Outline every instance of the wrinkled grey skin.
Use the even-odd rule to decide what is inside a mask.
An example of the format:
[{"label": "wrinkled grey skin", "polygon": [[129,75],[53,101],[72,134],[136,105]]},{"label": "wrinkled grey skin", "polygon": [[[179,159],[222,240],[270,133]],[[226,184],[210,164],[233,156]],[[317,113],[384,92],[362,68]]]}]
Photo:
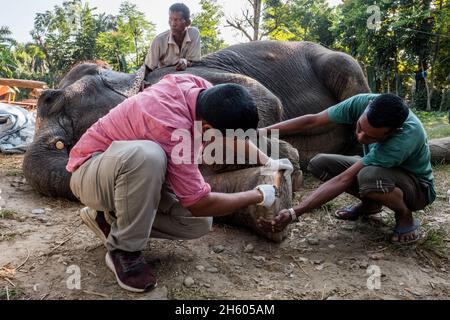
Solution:
[{"label": "wrinkled grey skin", "polygon": [[[260,127],[302,115],[319,112],[336,103],[356,94],[370,92],[361,69],[355,60],[346,54],[334,52],[316,44],[307,42],[291,43],[274,41],[250,43],[233,46],[219,52],[204,57],[203,61],[185,71],[200,76],[215,84],[233,82],[241,84],[247,87],[256,101],[260,115]],[[69,187],[70,175],[65,169],[70,151],[73,146],[87,129],[110,110],[125,99],[123,93],[129,90],[135,79],[135,75],[120,74],[93,64],[81,64],[70,71],[61,82],[57,90],[49,90],[43,93],[38,102],[38,125],[34,142],[29,148],[24,159],[24,173],[28,181],[36,190],[44,195],[74,199]],[[343,153],[355,147],[352,127],[332,125],[304,135],[300,135],[288,139],[299,151],[301,163],[305,163],[318,152]],[[175,72],[175,68],[165,68],[153,72],[145,79],[152,85],[166,74]],[[58,150],[56,146],[57,141],[64,142],[64,149]]]}]

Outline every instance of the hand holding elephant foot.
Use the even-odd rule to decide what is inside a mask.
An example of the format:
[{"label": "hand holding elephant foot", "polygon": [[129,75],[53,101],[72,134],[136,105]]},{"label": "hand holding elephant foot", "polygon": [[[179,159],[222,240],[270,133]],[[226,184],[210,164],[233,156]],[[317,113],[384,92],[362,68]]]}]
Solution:
[{"label": "hand holding elephant foot", "polygon": [[288,209],[284,209],[279,212],[278,215],[271,219],[268,219],[263,217],[259,218],[257,222],[259,227],[264,231],[267,232],[277,233],[281,232],[287,228],[287,227],[293,220],[292,214],[290,213]]},{"label": "hand holding elephant foot", "polygon": [[[288,228],[275,232],[263,229],[257,223],[258,219],[262,218],[271,221],[282,208],[290,208],[292,205],[292,186],[290,174],[286,177],[283,171],[276,171],[269,175],[265,175],[261,174],[261,167],[255,167],[218,174],[213,174],[205,176],[205,180],[211,185],[213,191],[229,193],[250,190],[262,185],[268,185],[267,189],[274,193],[274,197],[273,203],[268,203],[267,207],[260,205],[253,205],[222,218],[215,218],[215,222],[224,223],[247,227],[263,237],[271,240],[275,242],[280,242],[288,235]],[[276,193],[273,187],[276,186]]]}]

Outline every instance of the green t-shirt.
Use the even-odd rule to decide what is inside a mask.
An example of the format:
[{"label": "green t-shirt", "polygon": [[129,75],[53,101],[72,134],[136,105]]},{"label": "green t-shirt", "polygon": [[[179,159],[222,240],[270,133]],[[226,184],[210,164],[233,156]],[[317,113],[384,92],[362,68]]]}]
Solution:
[{"label": "green t-shirt", "polygon": [[[430,161],[431,157],[426,133],[420,121],[411,110],[402,128],[402,131],[394,135],[387,140],[379,143],[364,145],[364,156],[362,159],[364,166],[377,166],[385,168],[399,167],[412,173],[417,177],[419,181],[427,187],[429,203],[432,203],[436,197],[436,193],[434,187],[434,180]],[[329,108],[328,113],[329,119],[333,122],[341,124],[355,124],[364,112],[370,101],[374,100],[379,94],[359,94]]]}]

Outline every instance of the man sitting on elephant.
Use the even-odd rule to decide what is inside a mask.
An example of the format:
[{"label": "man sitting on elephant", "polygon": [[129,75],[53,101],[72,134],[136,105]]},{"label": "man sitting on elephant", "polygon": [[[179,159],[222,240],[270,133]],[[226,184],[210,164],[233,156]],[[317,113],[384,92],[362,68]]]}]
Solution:
[{"label": "man sitting on elephant", "polygon": [[169,20],[170,30],[158,35],[153,41],[145,60],[146,74],[158,68],[170,66],[175,66],[177,71],[182,71],[191,66],[193,62],[198,62],[201,58],[201,42],[199,30],[194,27],[190,27],[191,22],[190,17],[190,10],[184,3],[176,3],[169,8]]},{"label": "man sitting on elephant", "polygon": [[420,121],[400,97],[390,94],[360,94],[346,100],[318,114],[301,116],[266,128],[268,130],[279,129],[281,136],[303,132],[329,123],[352,124],[356,125],[356,138],[364,146],[364,157],[323,154],[319,154],[310,161],[308,168],[314,176],[323,181],[327,181],[296,207],[281,211],[272,221],[261,219],[260,223],[264,229],[275,230],[284,229],[289,223],[305,213],[317,208],[336,197],[345,191],[361,199],[361,203],[338,210],[335,214],[338,219],[354,220],[363,214],[374,214],[380,212],[383,205],[395,211],[396,225],[391,241],[398,243],[409,243],[417,241],[420,237],[419,229],[420,223],[412,218],[412,211],[419,210],[432,203],[436,197],[429,150],[426,133]]},{"label": "man sitting on elephant", "polygon": [[[256,129],[259,119],[257,108],[247,89],[237,84],[222,84],[214,87],[204,79],[188,74],[166,76],[159,82],[141,93],[126,100],[92,126],[71,150],[67,170],[73,173],[70,182],[71,190],[80,201],[90,207],[80,210],[82,219],[104,242],[107,248],[106,264],[113,271],[120,286],[134,292],[143,292],[156,286],[156,280],[149,265],[145,263],[142,252],[145,248],[149,237],[172,239],[195,239],[211,231],[212,216],[223,216],[245,207],[256,204],[269,208],[275,201],[275,187],[271,185],[261,185],[250,191],[228,194],[211,192],[211,187],[204,180],[195,161],[202,145],[193,138],[210,129],[216,129],[224,135],[227,129]],[[272,168],[280,163],[279,169],[293,170],[289,161],[272,160],[256,148],[251,142],[247,142],[246,154],[256,151],[258,162]],[[182,156],[176,151],[181,142],[196,146]],[[174,132],[181,129],[189,133],[189,141],[174,139]],[[110,212],[116,218],[106,222]],[[202,123],[198,129],[195,122]]]}]

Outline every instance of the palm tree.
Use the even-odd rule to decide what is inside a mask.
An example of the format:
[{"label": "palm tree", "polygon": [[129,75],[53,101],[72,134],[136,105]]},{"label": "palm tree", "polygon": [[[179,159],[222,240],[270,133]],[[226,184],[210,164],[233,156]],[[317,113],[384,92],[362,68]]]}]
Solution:
[{"label": "palm tree", "polygon": [[15,45],[16,43],[16,41],[11,37],[12,33],[7,26],[0,26],[0,46],[8,46]]},{"label": "palm tree", "polygon": [[13,74],[13,70],[17,67],[11,53],[11,46],[15,45],[16,41],[11,37],[12,34],[8,27],[4,26],[0,26],[0,77],[11,77]]}]

